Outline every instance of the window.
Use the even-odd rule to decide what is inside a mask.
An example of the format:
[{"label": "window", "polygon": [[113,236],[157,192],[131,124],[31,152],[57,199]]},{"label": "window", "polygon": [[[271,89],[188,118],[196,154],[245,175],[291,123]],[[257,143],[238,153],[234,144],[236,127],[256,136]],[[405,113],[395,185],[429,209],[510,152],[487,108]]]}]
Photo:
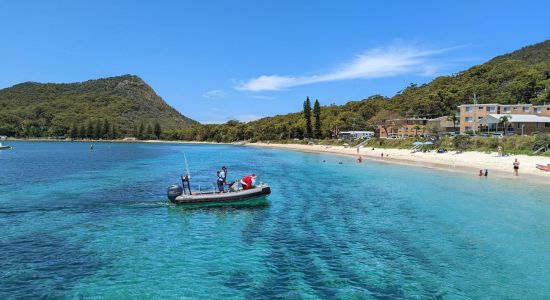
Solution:
[{"label": "window", "polygon": [[517,123],[516,126],[517,129],[521,129],[523,125],[523,123]]},{"label": "window", "polygon": [[482,116],[479,116],[478,119],[479,120],[483,118]]},{"label": "window", "polygon": [[550,123],[546,122],[548,123],[545,123],[545,128],[550,128]]},{"label": "window", "polygon": [[483,106],[479,106],[478,109],[483,109]]},{"label": "window", "polygon": [[468,113],[472,113],[473,111],[473,107],[466,107],[466,112]]},{"label": "window", "polygon": [[473,118],[471,117],[465,117],[465,122],[472,122],[473,120]]},{"label": "window", "polygon": [[541,113],[541,108],[539,107],[535,107],[537,108],[534,108],[535,113]]},{"label": "window", "polygon": [[504,112],[509,113],[511,111],[511,107],[504,107],[503,110],[504,108]]},{"label": "window", "polygon": [[529,107],[528,106],[524,106],[523,108],[523,112],[528,113],[529,111]]},{"label": "window", "polygon": [[538,129],[542,128],[542,123],[536,123],[536,128]]},{"label": "window", "polygon": [[493,106],[488,106],[487,109],[488,112],[495,112],[495,107]]},{"label": "window", "polygon": [[470,126],[465,126],[465,131],[472,131],[472,127]]}]

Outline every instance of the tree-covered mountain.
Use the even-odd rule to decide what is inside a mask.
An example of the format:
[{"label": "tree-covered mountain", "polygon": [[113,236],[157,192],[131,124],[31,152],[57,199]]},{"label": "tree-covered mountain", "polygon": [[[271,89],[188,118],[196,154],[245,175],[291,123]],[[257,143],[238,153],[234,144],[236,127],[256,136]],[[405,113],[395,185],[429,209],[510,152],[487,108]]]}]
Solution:
[{"label": "tree-covered mountain", "polygon": [[146,132],[149,128],[152,134],[159,125],[162,129],[174,130],[198,123],[182,115],[157,95],[153,89],[137,76],[129,75],[120,76],[75,83],[61,84],[28,82],[19,84],[0,90],[0,134],[12,136],[30,137],[71,135],[71,131],[79,135],[83,132],[82,136],[93,137],[96,130],[98,134],[114,131],[116,136],[139,133],[140,127]]},{"label": "tree-covered mountain", "polygon": [[[377,95],[371,96],[360,101],[353,101],[340,106],[335,105],[323,106],[321,110],[321,130],[323,138],[330,137],[333,129],[366,129],[382,120],[401,116],[410,117],[424,117],[431,118],[454,114],[458,105],[471,103],[475,92],[479,103],[531,103],[535,104],[550,103],[550,40],[526,47],[511,53],[496,57],[486,63],[474,66],[465,71],[447,76],[437,77],[429,83],[421,85],[410,85],[390,98]],[[301,112],[265,118],[245,124],[234,121],[221,125],[192,126],[186,129],[170,132],[170,137],[187,140],[202,140],[231,141],[243,139],[262,140],[272,140],[302,138],[307,135],[305,118]]]}]

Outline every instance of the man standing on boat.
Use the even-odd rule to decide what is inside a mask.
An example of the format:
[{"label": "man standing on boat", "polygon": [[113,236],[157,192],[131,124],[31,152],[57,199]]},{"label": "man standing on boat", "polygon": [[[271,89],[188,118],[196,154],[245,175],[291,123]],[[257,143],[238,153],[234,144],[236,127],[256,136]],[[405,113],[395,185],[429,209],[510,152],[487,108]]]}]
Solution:
[{"label": "man standing on boat", "polygon": [[220,171],[217,172],[217,178],[218,176],[217,183],[219,191],[220,192],[225,192],[224,188],[225,182],[226,184],[227,172],[227,168],[224,166],[223,166]]},{"label": "man standing on boat", "polygon": [[243,190],[247,190],[253,187],[256,180],[256,175],[254,174],[250,174],[252,175],[248,175],[242,178],[240,182],[241,182],[243,189]]}]

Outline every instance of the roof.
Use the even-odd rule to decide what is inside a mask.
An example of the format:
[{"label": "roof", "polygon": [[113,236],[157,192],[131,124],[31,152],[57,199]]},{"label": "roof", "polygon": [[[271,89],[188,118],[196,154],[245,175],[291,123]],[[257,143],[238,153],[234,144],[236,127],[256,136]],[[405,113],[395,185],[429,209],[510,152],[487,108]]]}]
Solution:
[{"label": "roof", "polygon": [[499,123],[502,116],[508,116],[510,122],[517,123],[543,123],[550,122],[550,117],[541,116],[537,115],[525,114],[489,114],[481,119],[478,123],[488,124],[492,124]]},{"label": "roof", "polygon": [[[441,117],[436,118],[432,119],[429,119],[428,122],[438,122],[440,127],[454,127],[453,120],[452,122],[451,116],[443,116]],[[457,117],[457,124],[458,122],[458,115]]]},{"label": "roof", "polygon": [[534,107],[549,107],[550,105],[550,104],[540,104],[536,105],[527,103],[509,104],[489,103],[480,103],[476,104],[462,104],[457,106],[459,107],[463,107],[461,106],[468,107],[473,106],[471,107],[480,106],[498,106],[521,107],[525,106]]},{"label": "roof", "polygon": [[342,131],[338,133],[342,134],[374,134],[374,132],[372,131]]}]

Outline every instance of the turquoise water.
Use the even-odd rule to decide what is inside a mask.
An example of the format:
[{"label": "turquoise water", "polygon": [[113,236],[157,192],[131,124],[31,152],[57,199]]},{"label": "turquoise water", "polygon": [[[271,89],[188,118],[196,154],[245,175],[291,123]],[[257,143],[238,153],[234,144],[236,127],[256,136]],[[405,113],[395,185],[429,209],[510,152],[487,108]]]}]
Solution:
[{"label": "turquoise water", "polygon": [[[507,298],[544,299],[550,297],[550,200],[547,187],[510,180],[499,180],[426,169],[371,162],[356,164],[352,158],[235,146],[150,144],[97,143],[93,152],[83,143],[13,142],[14,150],[0,152],[0,299],[21,298],[59,298],[160,299],[181,298],[218,299],[230,298],[245,299],[324,299],[433,298],[452,299]],[[183,152],[187,155],[194,183],[214,181],[216,168],[227,164],[230,179],[253,172],[272,186],[273,192],[264,206],[186,209],[166,203],[165,191],[168,184],[177,183],[183,168]]]}]

